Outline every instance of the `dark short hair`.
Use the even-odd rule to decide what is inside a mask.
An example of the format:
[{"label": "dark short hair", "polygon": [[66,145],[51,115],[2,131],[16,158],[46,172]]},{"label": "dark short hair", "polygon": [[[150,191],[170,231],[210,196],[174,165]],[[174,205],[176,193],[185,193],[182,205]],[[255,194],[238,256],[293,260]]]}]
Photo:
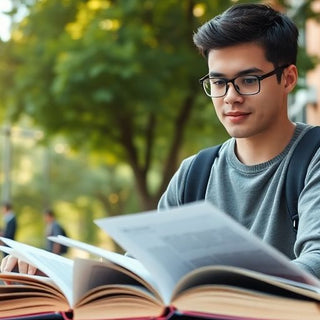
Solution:
[{"label": "dark short hair", "polygon": [[221,14],[215,17],[201,26],[193,36],[194,42],[203,56],[207,58],[211,49],[219,49],[243,43],[256,43],[264,48],[267,60],[273,63],[275,67],[290,64],[296,64],[298,45],[298,29],[292,20],[287,16],[275,10],[268,5],[258,4],[238,4],[231,7]]},{"label": "dark short hair", "polygon": [[51,209],[49,208],[44,210],[44,214],[50,216],[51,217],[55,217],[54,211]]},{"label": "dark short hair", "polygon": [[8,202],[6,202],[1,205],[7,210],[11,210],[12,208],[12,204]]}]

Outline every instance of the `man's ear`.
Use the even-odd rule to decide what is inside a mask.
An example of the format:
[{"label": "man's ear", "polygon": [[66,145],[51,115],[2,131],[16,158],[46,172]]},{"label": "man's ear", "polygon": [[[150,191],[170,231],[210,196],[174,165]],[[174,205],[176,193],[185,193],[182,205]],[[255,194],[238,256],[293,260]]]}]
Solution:
[{"label": "man's ear", "polygon": [[297,67],[294,65],[292,64],[289,66],[283,71],[284,85],[287,92],[288,93],[290,93],[295,87],[297,83],[298,78],[298,74]]}]

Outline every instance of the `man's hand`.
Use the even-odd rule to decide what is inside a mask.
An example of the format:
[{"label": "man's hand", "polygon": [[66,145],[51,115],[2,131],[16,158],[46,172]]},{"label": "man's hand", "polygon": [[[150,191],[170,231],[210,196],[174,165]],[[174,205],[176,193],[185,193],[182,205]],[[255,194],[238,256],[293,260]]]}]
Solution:
[{"label": "man's hand", "polygon": [[33,275],[37,273],[37,268],[23,261],[19,260],[15,257],[11,255],[8,255],[2,259],[0,268],[1,272],[6,272],[17,271],[21,273]]}]

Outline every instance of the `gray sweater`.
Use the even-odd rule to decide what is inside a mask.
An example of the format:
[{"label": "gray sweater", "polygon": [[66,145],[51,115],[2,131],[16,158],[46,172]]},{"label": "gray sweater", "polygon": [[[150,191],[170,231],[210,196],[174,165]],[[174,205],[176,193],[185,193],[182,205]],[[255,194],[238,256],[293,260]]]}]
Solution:
[{"label": "gray sweater", "polygon": [[[298,122],[293,138],[287,146],[279,155],[267,162],[250,166],[245,165],[239,161],[234,152],[235,139],[231,138],[224,143],[220,150],[219,156],[213,164],[210,175],[205,198],[211,202],[268,243],[276,248],[287,256],[296,264],[320,278],[320,148],[316,153],[309,165],[306,177],[304,189],[300,195],[298,203],[299,223],[298,233],[294,231],[291,220],[286,209],[285,200],[282,192],[285,173],[288,166],[288,162],[297,143],[305,133],[312,127]],[[158,209],[161,210],[182,204],[182,192],[188,168],[194,155],[183,161],[169,184],[167,189],[159,201]]]}]

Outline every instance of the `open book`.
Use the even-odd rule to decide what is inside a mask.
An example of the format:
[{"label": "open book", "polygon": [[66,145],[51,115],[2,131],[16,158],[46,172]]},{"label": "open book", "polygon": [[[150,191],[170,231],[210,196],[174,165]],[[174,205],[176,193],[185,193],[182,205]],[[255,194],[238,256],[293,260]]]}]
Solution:
[{"label": "open book", "polygon": [[153,211],[96,220],[95,222],[126,250],[134,259],[65,237],[50,237],[54,241],[89,252],[100,259],[80,259],[70,260],[30,246],[7,239],[2,239],[9,247],[1,248],[36,266],[49,277],[30,276],[13,273],[0,273],[0,280],[11,281],[11,285],[0,285],[0,317],[10,317],[41,312],[58,311],[62,313],[72,311],[73,319],[127,319],[156,318],[169,319],[171,313],[214,319],[287,319],[294,320],[309,319],[320,319],[320,280],[299,269],[280,253],[264,243],[233,220],[209,203],[202,201],[171,209],[166,212],[157,213]]}]

